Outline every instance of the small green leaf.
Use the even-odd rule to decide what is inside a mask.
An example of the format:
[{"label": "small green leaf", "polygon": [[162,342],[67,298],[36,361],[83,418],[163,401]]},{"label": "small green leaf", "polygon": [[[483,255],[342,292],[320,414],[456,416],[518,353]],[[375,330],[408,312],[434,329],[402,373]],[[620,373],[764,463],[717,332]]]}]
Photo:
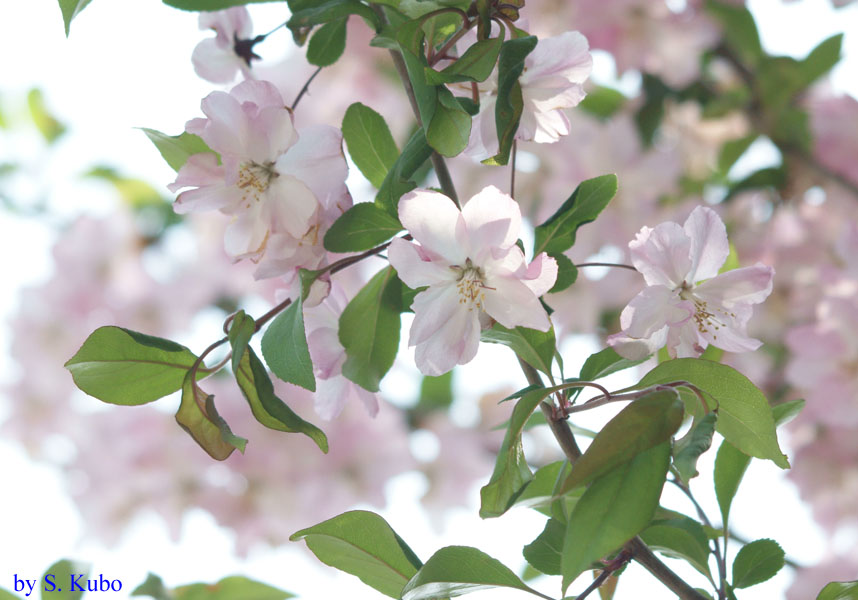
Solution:
[{"label": "small green leaf", "polygon": [[529,507],[539,509],[545,507],[553,502],[563,478],[565,478],[567,467],[566,461],[556,461],[538,469],[524,489],[516,498],[514,504],[518,506]]},{"label": "small green leaf", "polygon": [[286,25],[293,34],[294,41],[299,45],[303,45],[307,35],[313,26],[328,23],[353,14],[360,16],[373,30],[378,31],[380,27],[378,18],[371,8],[357,0],[315,0],[311,2],[301,3],[300,7],[294,6],[294,2],[289,4],[293,14]]},{"label": "small green leaf", "polygon": [[62,13],[65,29],[65,33],[68,38],[70,31],[70,26],[72,21],[92,0],[59,0],[59,5]]},{"label": "small green leaf", "polygon": [[669,465],[670,442],[664,442],[645,451],[596,480],[587,489],[570,514],[564,543],[562,569],[564,591],[576,577],[595,561],[614,551],[643,530],[649,523],[657,507]]},{"label": "small green leaf", "polygon": [[498,60],[498,93],[495,108],[495,121],[499,144],[499,149],[496,155],[483,161],[487,165],[506,165],[509,160],[511,150],[520,121],[523,110],[523,102],[521,86],[519,82],[519,78],[523,72],[526,57],[533,51],[537,44],[537,39],[534,35],[521,38],[512,39],[503,43]]},{"label": "small green leaf", "polygon": [[806,402],[803,398],[778,404],[772,407],[773,416],[776,426],[780,426],[788,422],[798,415],[804,407]]},{"label": "small green leaf", "polygon": [[205,583],[198,583],[180,586],[172,590],[172,600],[284,600],[295,597],[294,594],[289,593],[272,586],[241,576],[228,576],[213,584]]},{"label": "small green leaf", "polygon": [[639,454],[670,439],[682,423],[684,412],[683,404],[675,390],[667,389],[653,392],[629,404],[605,425],[584,453],[573,465],[569,476],[564,482],[560,494],[602,477],[619,466],[633,460]]},{"label": "small green leaf", "polygon": [[688,517],[656,521],[640,534],[641,539],[652,549],[658,551],[667,556],[684,560],[705,576],[711,580],[708,562],[710,551],[707,536],[700,523]]},{"label": "small green leaf", "polygon": [[437,89],[437,103],[433,114],[425,130],[427,142],[440,154],[446,157],[454,157],[461,153],[467,146],[469,140],[472,123],[471,117],[453,95],[446,87],[441,86]]},{"label": "small green leaf", "polygon": [[574,245],[578,228],[595,220],[617,192],[618,184],[616,175],[610,174],[583,181],[552,217],[536,228],[534,256],[544,251],[554,255],[564,252]]},{"label": "small green leaf", "polygon": [[145,581],[139,585],[131,592],[130,596],[148,596],[156,600],[172,600],[171,592],[165,585],[162,579],[158,576],[150,572],[148,573]]},{"label": "small green leaf", "polygon": [[594,381],[625,369],[633,367],[643,362],[648,359],[634,360],[627,359],[621,356],[612,348],[608,347],[594,354],[587,358],[582,367],[579,376],[579,380],[586,381]]},{"label": "small green leaf", "polygon": [[324,236],[324,246],[328,251],[342,253],[368,250],[388,240],[403,229],[399,221],[378,205],[373,203],[358,203],[351,207],[336,220]]},{"label": "small green leaf", "polygon": [[843,34],[839,33],[831,36],[819,44],[809,53],[805,59],[800,62],[800,70],[803,78],[802,87],[806,87],[830,71],[842,58],[841,49],[842,51]]},{"label": "small green leaf", "polygon": [[[113,326],[105,326],[97,329],[89,336],[75,355],[64,365],[71,373],[76,385],[84,392],[107,403],[125,405],[138,405],[150,402],[181,389],[186,374],[198,358],[188,349],[174,342]],[[208,374],[204,369],[199,369],[199,375]]]},{"label": "small green leaf", "polygon": [[317,390],[313,369],[313,363],[310,355],[305,332],[302,297],[298,297],[282,312],[271,323],[262,338],[261,347],[266,363],[275,375],[282,380],[305,388],[311,391]]},{"label": "small green leaf", "polygon": [[522,359],[535,368],[547,374],[551,374],[551,367],[556,347],[555,337],[553,328],[546,332],[520,327],[513,329],[508,329],[497,323],[492,328],[481,332],[481,341],[485,342],[502,344],[510,348]]},{"label": "small green leaf", "polygon": [[589,91],[584,99],[579,103],[578,108],[582,109],[602,119],[608,119],[618,112],[624,106],[628,99],[619,91],[612,88],[601,86],[596,86]]},{"label": "small green leaf", "polygon": [[771,460],[781,468],[789,468],[789,462],[779,447],[771,408],[762,392],[746,377],[731,367],[707,360],[688,358],[680,358],[661,363],[646,375],[635,387],[639,389],[658,384],[681,381],[686,381],[703,391],[710,409],[718,409],[716,430],[738,449],[751,456]]},{"label": "small green leaf", "polygon": [[58,120],[54,116],[47,108],[42,91],[40,89],[34,88],[29,91],[27,97],[28,108],[33,122],[47,143],[52,143],[65,133],[66,127]]},{"label": "small green leaf", "polygon": [[534,541],[523,548],[523,554],[528,563],[541,572],[550,575],[560,575],[562,554],[566,529],[566,524],[555,519],[548,519],[544,529]]},{"label": "small green leaf", "polygon": [[156,147],[164,159],[172,169],[178,172],[190,156],[202,153],[214,153],[200,137],[186,132],[176,136],[169,136],[154,129],[140,128]]},{"label": "small green leaf", "polygon": [[450,407],[454,399],[452,384],[454,371],[452,370],[439,376],[423,376],[422,378],[418,402],[412,411],[424,414],[440,410],[445,410]]},{"label": "small green leaf", "polygon": [[849,582],[832,582],[826,585],[821,591],[816,600],[854,600],[858,599],[858,581],[853,581]]},{"label": "small green leaf", "polygon": [[743,155],[758,137],[760,137],[755,133],[744,137],[728,141],[721,148],[718,159],[718,170],[725,176],[738,159]]},{"label": "small green leaf", "polygon": [[274,2],[279,0],[163,0],[164,3],[178,9],[197,12],[222,10],[234,6],[239,6],[253,3]]},{"label": "small green leaf", "polygon": [[716,412],[710,412],[700,419],[695,421],[685,436],[675,442],[673,449],[673,461],[681,480],[686,484],[692,478],[698,475],[696,466],[698,458],[711,447],[717,416]]},{"label": "small green leaf", "polygon": [[751,459],[752,458],[737,449],[726,440],[721,445],[716,455],[714,470],[714,480],[716,496],[721,513],[723,526],[726,531],[731,504]]},{"label": "small green leaf", "polygon": [[339,322],[339,339],[345,350],[347,358],[341,370],[345,377],[369,391],[377,392],[381,380],[393,364],[398,349],[400,330],[400,315],[402,306],[401,283],[392,267],[388,267],[375,275],[348,304],[341,314]]},{"label": "small green leaf", "polygon": [[422,564],[415,554],[382,517],[369,511],[356,510],[344,513],[321,523],[297,532],[290,537],[291,541],[305,540],[309,549],[324,563],[360,578],[364,583],[386,595],[398,599],[407,583],[418,571]]},{"label": "small green leaf", "polygon": [[744,64],[749,68],[755,66],[764,55],[758,31],[752,14],[744,5],[740,6],[717,0],[707,0],[705,6],[707,10],[722,26],[726,45],[736,53]]},{"label": "small green leaf", "polygon": [[555,284],[548,293],[557,293],[569,288],[577,280],[578,272],[577,268],[568,257],[559,253],[550,255],[556,260],[558,267],[558,272]]},{"label": "small green leaf", "polygon": [[208,413],[214,408],[213,396],[205,393],[191,378],[189,370],[182,385],[181,405],[175,416],[177,422],[213,459],[221,461],[229,457],[238,446],[243,447],[246,440],[232,435],[227,425],[216,412]]},{"label": "small green leaf", "polygon": [[417,129],[409,139],[393,166],[386,176],[376,196],[376,203],[386,210],[391,215],[398,219],[398,203],[401,196],[415,188],[417,184],[411,179],[424,163],[428,160],[432,153],[432,149],[427,143],[423,129]]},{"label": "small green leaf", "polygon": [[228,336],[232,351],[231,365],[234,373],[239,370],[240,363],[250,340],[255,333],[255,322],[253,318],[248,315],[241,309],[233,317],[231,321]]},{"label": "small green leaf", "polygon": [[785,565],[785,554],[781,547],[774,541],[770,539],[760,539],[747,544],[737,553],[732,566],[732,587],[736,589],[746,588],[763,582],[774,576]]},{"label": "small green leaf", "polygon": [[4,588],[0,588],[0,600],[20,600],[19,596],[13,594]]},{"label": "small green leaf", "polygon": [[529,587],[511,570],[495,559],[475,548],[460,546],[450,546],[438,550],[420,569],[402,590],[401,600],[425,600],[454,597],[471,592],[499,587],[507,587],[529,592],[544,598],[549,598]]},{"label": "small green leaf", "polygon": [[503,41],[500,37],[484,40],[479,40],[468,48],[465,53],[449,66],[440,72],[428,67],[425,72],[427,83],[431,85],[470,81],[483,82],[490,76],[498,59]]},{"label": "small green leaf", "polygon": [[251,409],[254,416],[262,425],[275,430],[292,433],[302,433],[312,439],[324,453],[328,453],[328,442],[326,436],[319,428],[303,419],[298,415],[275,394],[272,383],[266,371],[265,367],[251,348],[247,347],[243,355],[238,369],[235,373],[236,380]]},{"label": "small green leaf", "polygon": [[[85,592],[76,588],[86,589],[86,582],[90,569],[90,565],[63,559],[50,566],[42,576],[41,600],[79,600]],[[67,584],[74,575],[77,586],[73,591]]]},{"label": "small green leaf", "polygon": [[346,28],[348,17],[344,16],[333,20],[321,26],[312,36],[307,46],[307,59],[310,64],[322,67],[333,65],[341,57],[345,49],[346,41]]},{"label": "small green leaf", "polygon": [[359,170],[376,188],[380,188],[397,161],[399,153],[395,142],[383,117],[372,109],[360,103],[354,103],[347,109],[343,118],[342,127],[343,134],[349,153]]}]

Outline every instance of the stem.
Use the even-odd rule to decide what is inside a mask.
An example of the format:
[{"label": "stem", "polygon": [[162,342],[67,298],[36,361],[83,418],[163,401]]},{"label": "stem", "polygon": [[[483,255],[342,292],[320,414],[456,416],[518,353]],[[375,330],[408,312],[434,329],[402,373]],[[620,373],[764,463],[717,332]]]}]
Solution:
[{"label": "stem", "polygon": [[[472,23],[464,12],[458,9],[451,9],[462,14],[463,21],[463,27],[452,36],[434,55],[431,59],[427,61],[430,68],[446,57],[446,53],[455,46],[456,43],[468,32],[475,22]],[[452,10],[448,8],[445,12]]]},{"label": "stem", "polygon": [[622,268],[631,270],[636,271],[637,269],[630,265],[621,264],[615,263],[593,262],[574,264],[575,268],[585,267],[611,267]]},{"label": "stem", "polygon": [[321,71],[323,67],[318,67],[308,79],[300,91],[290,108],[294,111],[300,101],[307,92],[311,83],[315,78]]},{"label": "stem", "polygon": [[514,139],[512,145],[511,149],[510,170],[510,197],[515,198],[515,177],[516,167],[517,145],[517,140]]},{"label": "stem", "polygon": [[[671,479],[670,482],[679,488],[692,503],[700,519],[707,526],[712,527],[711,521],[708,518],[703,509],[691,492],[690,487],[683,484],[681,480],[677,479]],[[721,593],[723,586],[726,581],[726,553],[722,554],[720,549],[720,545],[717,538],[713,540],[715,549],[716,561],[718,565],[721,587],[715,585],[714,581],[712,581],[713,586]]]},{"label": "stem", "polygon": [[266,33],[258,36],[257,37],[258,40],[261,41],[268,37],[270,35],[287,25],[288,21],[282,23],[273,29]]}]

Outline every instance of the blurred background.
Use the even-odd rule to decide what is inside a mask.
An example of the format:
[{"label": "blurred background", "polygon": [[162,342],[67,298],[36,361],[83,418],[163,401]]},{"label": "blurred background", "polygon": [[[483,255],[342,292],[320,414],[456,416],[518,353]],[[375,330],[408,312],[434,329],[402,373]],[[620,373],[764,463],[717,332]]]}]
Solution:
[{"label": "blurred background", "polygon": [[[179,341],[197,352],[218,335],[224,318],[239,307],[261,315],[282,290],[277,281],[253,281],[251,264],[232,264],[222,250],[223,215],[175,215],[166,186],[176,177],[138,127],[178,134],[200,111],[199,100],[218,86],[196,76],[191,58],[194,47],[212,34],[198,29],[198,16],[153,1],[95,2],[75,19],[67,40],[56,1],[34,0],[8,8],[0,24],[0,239],[5,294],[0,295],[0,476],[3,486],[0,520],[0,587],[11,588],[13,574],[36,579],[55,559],[70,556],[93,564],[93,572],[120,579],[129,593],[152,570],[172,585],[242,573],[309,598],[378,598],[358,580],[323,566],[288,535],[355,506],[376,510],[425,558],[444,544],[477,545],[521,573],[526,567],[519,550],[541,530],[543,516],[522,509],[488,522],[477,518],[478,489],[488,481],[511,405],[497,402],[525,384],[506,349],[483,344],[476,360],[440,379],[422,379],[405,344],[380,393],[381,409],[373,419],[356,400],[330,423],[314,415],[311,393],[283,384],[277,389],[302,416],[322,426],[332,443],[326,457],[310,441],[264,429],[253,420],[228,376],[207,384],[235,432],[250,439],[246,453],[215,464],[173,421],[178,397],[135,408],[109,407],[77,391],[63,365],[95,327],[113,324]],[[587,101],[569,114],[572,133],[554,145],[521,144],[518,158],[517,198],[530,222],[545,220],[583,179],[616,171],[621,193],[597,221],[581,229],[571,259],[628,262],[626,244],[643,225],[684,220],[694,206],[707,202],[723,215],[740,264],[763,262],[776,267],[775,292],[753,317],[750,333],[766,342],[761,352],[721,358],[750,377],[774,403],[806,397],[807,407],[780,436],[794,468],[787,473],[754,460],[733,508],[733,528],[741,539],[775,538],[795,565],[739,597],[809,599],[828,581],[858,579],[858,79],[858,4],[825,0],[746,2],[759,30],[761,48],[734,27],[746,3],[723,3],[720,11],[693,0],[540,0],[523,10],[531,32],[544,37],[577,28],[589,38],[595,64]],[[320,123],[338,126],[348,105],[359,100],[384,115],[401,145],[413,120],[385,51],[367,46],[372,34],[359,19],[351,19],[344,59],[319,74],[296,114],[297,127]],[[548,298],[570,373],[618,327],[618,313],[643,284],[635,273],[590,269],[569,290]],[[289,104],[314,70],[283,28],[258,45],[252,76],[274,81]],[[491,182],[506,190],[510,172],[458,156],[450,165],[462,198]],[[666,597],[659,583],[634,564],[622,575],[616,598]],[[561,458],[550,437],[538,427],[527,432],[525,452],[535,466]],[[270,31],[289,18],[284,3],[249,5],[255,34]],[[691,486],[711,516],[716,514],[710,451]],[[354,291],[382,262],[338,274],[345,289]],[[352,168],[348,185],[356,201],[372,199],[373,188]],[[688,513],[694,507],[667,485],[663,504]],[[574,424],[596,428],[614,413],[608,409]],[[690,581],[703,586],[701,575],[668,559]],[[543,577],[532,585],[556,595],[557,581]],[[608,380],[616,388],[637,381],[634,372]]]}]

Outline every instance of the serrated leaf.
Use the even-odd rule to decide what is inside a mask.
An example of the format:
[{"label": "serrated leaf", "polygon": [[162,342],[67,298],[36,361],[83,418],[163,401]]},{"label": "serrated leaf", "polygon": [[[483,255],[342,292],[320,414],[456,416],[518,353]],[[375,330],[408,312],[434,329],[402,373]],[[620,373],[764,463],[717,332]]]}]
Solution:
[{"label": "serrated leaf", "polygon": [[610,174],[583,181],[557,211],[546,221],[535,229],[534,257],[543,251],[553,255],[564,252],[574,245],[578,228],[595,220],[617,192],[618,184],[616,175]]},{"label": "serrated leaf", "polygon": [[290,537],[291,541],[305,540],[309,549],[324,563],[360,578],[364,583],[386,595],[398,599],[406,584],[417,572],[422,564],[415,554],[382,517],[372,512],[358,510],[347,512],[328,520],[297,532]]},{"label": "serrated leaf", "polygon": [[559,493],[564,493],[601,477],[623,464],[630,462],[638,455],[669,440],[682,423],[684,412],[683,403],[674,389],[655,391],[630,403],[605,425],[581,457],[573,464],[570,474],[564,482]]},{"label": "serrated leaf", "polygon": [[531,543],[523,547],[523,554],[528,563],[541,572],[550,575],[561,575],[561,561],[566,529],[566,524],[555,519],[549,519],[540,535]]},{"label": "serrated leaf", "polygon": [[491,328],[481,332],[481,341],[485,342],[502,344],[510,348],[522,359],[535,368],[547,374],[551,374],[551,367],[556,347],[556,342],[553,328],[546,332],[522,327],[517,327],[513,329],[508,329],[497,323]]},{"label": "serrated leaf", "polygon": [[507,587],[529,592],[544,598],[548,598],[528,586],[511,570],[495,559],[475,548],[460,546],[450,546],[438,550],[420,569],[402,590],[401,600],[424,600],[455,597],[466,593],[499,587]]},{"label": "serrated leaf", "polygon": [[653,550],[658,551],[667,556],[684,560],[705,576],[711,580],[708,562],[710,551],[707,537],[701,524],[689,518],[680,518],[656,521],[640,534],[641,539]]},{"label": "serrated leaf", "polygon": [[214,411],[213,397],[205,392],[192,381],[189,370],[183,381],[181,403],[178,411],[175,416],[176,421],[213,459],[221,461],[229,457],[236,448],[240,446],[242,451],[246,440],[232,435],[224,420]]},{"label": "serrated leaf", "polygon": [[858,600],[858,581],[852,581],[850,582],[832,582],[826,585],[821,591],[816,600]]},{"label": "serrated leaf", "polygon": [[732,566],[732,588],[737,589],[746,588],[763,582],[774,576],[785,565],[785,554],[781,547],[772,539],[760,539],[747,544],[737,553]]},{"label": "serrated leaf", "polygon": [[[150,402],[181,389],[186,374],[197,358],[189,349],[174,342],[114,326],[105,326],[97,329],[91,334],[72,358],[63,365],[71,372],[76,385],[84,392],[107,403],[125,405],[138,405]],[[199,369],[198,376],[208,374],[204,369]]]},{"label": "serrated leaf", "polygon": [[748,378],[729,366],[701,359],[681,358],[661,363],[646,375],[635,387],[639,389],[670,382],[686,381],[703,391],[710,409],[717,409],[718,415],[716,430],[738,449],[751,456],[771,460],[781,468],[789,468],[789,462],[778,445],[772,411],[764,395]]},{"label": "serrated leaf", "polygon": [[685,436],[675,441],[673,449],[673,463],[683,483],[687,484],[690,479],[699,475],[696,466],[698,458],[711,447],[717,416],[715,412],[710,412],[694,423]]},{"label": "serrated leaf", "polygon": [[372,109],[360,103],[354,103],[347,109],[343,119],[342,128],[343,134],[349,153],[359,170],[375,187],[380,189],[388,174],[396,163],[399,153],[395,142],[383,117]]},{"label": "serrated leaf", "polygon": [[65,29],[65,33],[68,38],[70,31],[70,26],[72,21],[92,0],[59,0],[59,5],[62,13]]},{"label": "serrated leaf", "polygon": [[345,377],[369,391],[377,392],[381,380],[393,364],[398,349],[400,330],[400,315],[402,306],[401,283],[392,267],[387,267],[375,275],[346,306],[339,319],[339,339],[345,350],[347,358],[341,370]]},{"label": "serrated leaf", "polygon": [[156,130],[147,128],[140,128],[149,139],[156,147],[163,158],[172,169],[178,172],[191,155],[203,153],[211,153],[215,154],[199,136],[185,132],[176,136],[170,136]]},{"label": "serrated leaf", "polygon": [[324,246],[328,251],[342,253],[368,250],[388,240],[403,229],[399,221],[378,205],[371,203],[357,203],[340,216],[327,231],[324,238]]},{"label": "serrated leaf", "polygon": [[714,481],[716,496],[721,513],[723,526],[726,532],[731,504],[752,457],[750,457],[725,440],[721,445],[716,455],[714,470]]},{"label": "serrated leaf", "polygon": [[311,438],[324,453],[328,453],[328,442],[324,432],[314,425],[304,420],[298,415],[276,395],[271,381],[264,366],[251,348],[247,347],[240,362],[239,368],[235,373],[236,380],[251,409],[255,419],[267,428],[290,433],[301,433]]},{"label": "serrated leaf", "polygon": [[316,385],[312,362],[306,337],[303,310],[303,299],[299,296],[273,320],[263,335],[261,349],[267,365],[276,376],[282,380],[305,388],[311,391],[316,391]]},{"label": "serrated leaf", "polygon": [[345,49],[346,41],[346,28],[348,17],[344,16],[333,20],[321,26],[310,39],[307,49],[307,59],[310,64],[322,67],[333,65],[341,57]]},{"label": "serrated leaf", "polygon": [[569,517],[563,552],[562,570],[564,590],[592,563],[620,547],[644,529],[649,523],[657,507],[669,465],[670,445],[668,441],[643,452],[630,461],[621,465],[593,482],[576,504]]}]

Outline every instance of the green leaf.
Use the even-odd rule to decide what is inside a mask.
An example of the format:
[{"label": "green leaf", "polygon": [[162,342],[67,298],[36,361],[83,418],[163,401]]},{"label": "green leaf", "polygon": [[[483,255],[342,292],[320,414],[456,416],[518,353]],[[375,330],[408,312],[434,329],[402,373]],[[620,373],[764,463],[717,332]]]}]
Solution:
[{"label": "green leaf", "polygon": [[785,554],[781,547],[772,539],[760,539],[747,544],[737,553],[732,566],[732,587],[736,589],[746,588],[763,582],[774,576],[785,565]]},{"label": "green leaf", "polygon": [[169,136],[154,129],[140,128],[156,147],[161,155],[171,168],[178,172],[190,156],[201,153],[214,153],[200,137],[186,132],[176,136]]},{"label": "green leaf", "polygon": [[583,181],[555,214],[542,224],[536,228],[534,257],[543,251],[553,255],[564,252],[574,245],[578,228],[587,223],[592,222],[607,205],[617,192],[618,184],[616,175],[610,174]]},{"label": "green leaf", "polygon": [[150,572],[148,573],[145,581],[139,585],[131,592],[130,596],[148,596],[157,600],[172,600],[171,592],[165,585],[162,579],[158,576]]},{"label": "green leaf", "polygon": [[726,532],[731,504],[746,470],[750,462],[751,458],[737,449],[730,442],[725,440],[721,445],[716,455],[714,470],[714,481],[716,496],[721,513],[723,527]]},{"label": "green leaf", "polygon": [[567,470],[567,461],[556,461],[538,469],[533,475],[532,479],[528,482],[520,494],[516,496],[514,505],[539,509],[551,504],[554,500],[558,490]]},{"label": "green leaf", "polygon": [[632,460],[619,466],[604,476],[597,479],[587,489],[570,514],[564,543],[562,569],[564,589],[595,561],[617,549],[643,530],[649,523],[657,507],[669,465],[670,442],[664,442],[639,454]]},{"label": "green leaf", "polygon": [[295,597],[294,594],[289,593],[272,586],[241,576],[228,576],[213,584],[205,583],[196,583],[177,587],[172,592],[172,600],[283,600]]},{"label": "green leaf", "polygon": [[360,103],[353,103],[346,111],[342,124],[343,137],[348,148],[349,154],[362,174],[377,188],[381,188],[385,179],[397,161],[399,153],[395,142],[383,117],[372,109]]},{"label": "green leaf", "polygon": [[328,442],[326,436],[319,428],[303,419],[298,415],[275,394],[272,383],[264,366],[251,348],[247,347],[241,359],[239,368],[235,373],[236,380],[251,409],[254,416],[262,425],[275,430],[292,433],[302,433],[312,439],[324,453],[328,453]]},{"label": "green leaf", "polygon": [[238,6],[255,3],[274,2],[279,0],[162,0],[165,4],[182,10],[198,12],[203,11],[213,11],[222,10],[234,6]]},{"label": "green leaf", "polygon": [[710,550],[707,536],[700,523],[689,518],[688,517],[656,521],[640,534],[641,539],[653,550],[658,551],[667,556],[684,560],[705,576],[711,580],[711,576],[708,564]]},{"label": "green leaf", "polygon": [[231,366],[234,373],[238,372],[241,360],[244,355],[250,340],[255,333],[255,322],[253,318],[248,315],[241,309],[233,317],[231,321],[228,336],[232,351]]},{"label": "green leaf", "polygon": [[558,267],[558,272],[556,281],[554,285],[549,291],[549,293],[557,293],[569,288],[577,280],[578,272],[577,268],[568,257],[560,253],[550,255],[556,260]]},{"label": "green leaf", "polygon": [[373,203],[358,203],[351,207],[336,220],[324,236],[324,246],[328,251],[342,253],[368,250],[386,241],[403,229],[399,221],[378,205]]},{"label": "green leaf", "polygon": [[800,64],[800,70],[803,77],[803,87],[807,87],[815,81],[830,71],[842,58],[841,52],[842,48],[843,34],[841,33],[829,37],[814,48]]},{"label": "green leaf", "polygon": [[344,346],[347,357],[342,369],[343,376],[369,391],[377,392],[381,380],[393,364],[398,349],[400,330],[400,315],[402,306],[401,283],[392,267],[387,267],[375,275],[347,305],[339,318],[339,341]]},{"label": "green leaf", "polygon": [[277,377],[284,381],[298,385],[313,392],[317,389],[313,369],[313,365],[306,338],[302,301],[300,295],[282,312],[271,323],[262,338],[261,349],[267,365]]},{"label": "green leaf", "polygon": [[608,347],[594,354],[587,358],[582,367],[578,378],[583,381],[594,381],[625,369],[633,367],[643,362],[648,359],[634,360],[627,359],[621,356],[612,348]]},{"label": "green leaf", "polygon": [[20,600],[19,596],[15,595],[3,588],[0,588],[0,600]]},{"label": "green leaf", "polygon": [[246,440],[232,434],[227,424],[217,413],[214,408],[213,396],[205,393],[191,378],[189,370],[182,385],[181,405],[175,416],[177,422],[213,459],[222,461],[229,457],[237,447],[243,452]]},{"label": "green leaf", "polygon": [[454,157],[461,153],[467,146],[469,140],[472,123],[471,117],[449,90],[442,86],[437,88],[437,102],[434,113],[425,130],[427,142],[440,154],[446,157]]},{"label": "green leaf", "polygon": [[569,476],[564,482],[560,494],[602,477],[619,466],[633,460],[638,455],[669,440],[682,423],[684,412],[683,404],[675,390],[668,389],[655,391],[630,403],[605,425],[584,453],[573,465]]},{"label": "green leaf", "polygon": [[366,584],[386,595],[398,599],[406,584],[417,572],[422,564],[415,554],[382,517],[369,511],[356,510],[344,513],[321,523],[297,532],[290,537],[291,541],[305,540],[309,549],[324,563],[358,577]]},{"label": "green leaf", "polygon": [[726,45],[737,54],[740,60],[749,68],[754,67],[764,55],[759,35],[753,16],[746,7],[715,0],[707,0],[705,6],[707,10],[722,26]]},{"label": "green leaf", "polygon": [[798,399],[796,400],[790,401],[773,406],[772,409],[773,416],[776,426],[780,426],[791,420],[803,410],[806,402],[804,399]]},{"label": "green leaf", "polygon": [[483,161],[484,164],[495,165],[506,165],[509,160],[511,150],[520,121],[523,110],[523,102],[521,86],[519,82],[519,78],[523,72],[526,57],[533,51],[537,44],[537,39],[534,35],[521,38],[512,39],[503,43],[498,60],[498,87],[495,111],[495,121],[499,144],[499,149],[496,155]]},{"label": "green leaf", "polygon": [[453,392],[452,383],[454,370],[452,370],[439,376],[423,376],[422,378],[418,402],[413,410],[417,412],[426,413],[433,412],[439,410],[444,410],[450,407],[453,401]]},{"label": "green leaf", "polygon": [[479,40],[468,48],[457,60],[440,72],[428,67],[425,71],[426,81],[431,85],[470,81],[483,82],[490,76],[498,59],[503,41],[500,37],[484,40]]},{"label": "green leaf", "polygon": [[675,93],[657,77],[648,73],[644,73],[642,82],[645,101],[641,107],[635,114],[635,120],[641,139],[646,147],[652,146],[657,131],[663,118],[665,110],[665,101]]},{"label": "green leaf", "polygon": [[65,133],[66,127],[58,120],[54,116],[48,109],[45,103],[43,94],[40,89],[35,88],[28,91],[27,100],[30,115],[36,127],[48,143],[52,143]]},{"label": "green leaf", "polygon": [[826,585],[821,591],[816,600],[854,600],[858,599],[858,581],[853,581],[849,582],[832,582]]},{"label": "green leaf", "polygon": [[[84,392],[107,403],[125,405],[138,405],[150,402],[181,389],[185,375],[198,358],[189,349],[169,340],[150,336],[115,326],[103,326],[92,333],[73,357],[63,365],[71,372],[76,385]],[[197,373],[201,376],[209,372],[201,368]]]},{"label": "green leaf", "polygon": [[59,5],[62,13],[65,29],[65,34],[68,37],[72,20],[92,1],[90,0],[59,0]]},{"label": "green leaf", "polygon": [[90,565],[63,559],[50,566],[42,576],[42,590],[40,596],[42,600],[79,600],[85,592],[77,589],[73,590],[66,584],[71,581],[71,576],[83,574],[83,576],[75,579],[79,586],[86,590],[86,582],[90,569]]},{"label": "green leaf", "polygon": [[730,169],[736,162],[748,149],[759,136],[755,133],[744,137],[728,141],[721,148],[718,159],[718,169],[722,174],[726,175]]},{"label": "green leaf", "polygon": [[707,360],[688,358],[681,358],[661,363],[643,378],[635,388],[644,388],[657,384],[681,381],[686,381],[703,391],[710,409],[718,409],[717,431],[740,450],[751,456],[771,460],[781,468],[789,468],[789,462],[778,446],[772,411],[763,393],[746,377],[731,367]]},{"label": "green leaf", "polygon": [[548,598],[524,584],[516,574],[497,560],[475,548],[460,546],[450,546],[438,550],[420,569],[402,590],[401,600],[425,600],[454,597],[471,592],[499,587],[507,587],[529,592],[544,598]]},{"label": "green leaf", "polygon": [[556,519],[549,519],[546,523],[545,528],[534,541],[523,548],[523,554],[528,563],[541,572],[550,575],[560,575],[562,554],[566,529],[566,524]]},{"label": "green leaf", "polygon": [[698,475],[696,466],[698,458],[711,447],[717,416],[716,412],[710,412],[699,420],[695,421],[685,436],[675,442],[673,449],[673,463],[683,483],[687,484],[689,480]]},{"label": "green leaf", "polygon": [[481,341],[485,342],[502,344],[510,348],[522,359],[535,368],[547,374],[551,374],[551,367],[556,347],[555,335],[553,328],[546,332],[520,327],[513,329],[508,329],[497,323],[492,328],[481,332]]},{"label": "green leaf", "polygon": [[360,16],[374,30],[378,32],[380,25],[377,15],[366,5],[356,0],[315,0],[311,2],[301,3],[301,7],[294,7],[291,2],[292,15],[286,25],[293,34],[293,38],[298,45],[303,45],[309,31],[313,26],[328,23],[353,14]]},{"label": "green leaf", "polygon": [[624,106],[628,99],[619,91],[612,88],[601,86],[596,86],[589,91],[584,99],[579,103],[578,107],[602,119],[608,119],[618,112]]},{"label": "green leaf", "polygon": [[324,24],[312,35],[307,48],[307,59],[309,63],[322,67],[329,66],[335,63],[342,55],[345,49],[346,41],[346,28],[348,17],[344,16]]},{"label": "green leaf", "polygon": [[389,213],[398,219],[398,203],[401,196],[415,188],[417,184],[410,179],[432,154],[432,150],[426,141],[425,134],[422,129],[417,129],[409,139],[393,166],[382,183],[375,201]]}]

